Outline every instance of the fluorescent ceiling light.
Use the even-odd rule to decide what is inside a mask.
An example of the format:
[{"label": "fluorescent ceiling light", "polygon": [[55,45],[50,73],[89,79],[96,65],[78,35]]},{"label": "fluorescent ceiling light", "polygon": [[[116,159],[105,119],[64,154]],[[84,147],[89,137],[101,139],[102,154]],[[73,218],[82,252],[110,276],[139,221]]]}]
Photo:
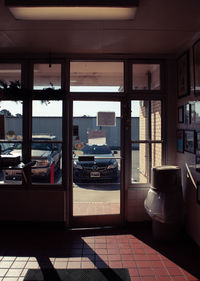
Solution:
[{"label": "fluorescent ceiling light", "polygon": [[15,18],[19,20],[133,20],[135,17],[136,11],[139,4],[139,0],[106,0],[108,1],[94,0],[47,0],[44,5],[44,1],[32,0],[5,0],[6,5],[9,9]]}]

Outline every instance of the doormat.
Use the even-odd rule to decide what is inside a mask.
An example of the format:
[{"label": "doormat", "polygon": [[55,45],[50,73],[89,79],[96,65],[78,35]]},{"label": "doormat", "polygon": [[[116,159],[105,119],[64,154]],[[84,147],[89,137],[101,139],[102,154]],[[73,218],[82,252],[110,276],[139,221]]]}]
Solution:
[{"label": "doormat", "polygon": [[114,268],[115,269],[107,268],[98,269],[31,269],[29,270],[24,278],[24,281],[131,281],[128,271],[128,269],[121,269],[123,268],[118,269]]}]

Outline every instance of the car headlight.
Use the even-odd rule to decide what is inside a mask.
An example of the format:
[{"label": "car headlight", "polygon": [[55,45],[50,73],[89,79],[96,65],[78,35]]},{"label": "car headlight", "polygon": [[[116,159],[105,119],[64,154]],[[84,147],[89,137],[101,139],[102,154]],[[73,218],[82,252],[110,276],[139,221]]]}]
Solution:
[{"label": "car headlight", "polygon": [[42,160],[37,160],[35,165],[32,167],[46,167],[50,166],[50,162],[46,159],[40,159]]},{"label": "car headlight", "polygon": [[75,162],[74,164],[74,168],[79,169],[83,169],[83,167]]},{"label": "car headlight", "polygon": [[107,169],[115,169],[117,166],[118,164],[115,160],[115,162],[107,166]]}]

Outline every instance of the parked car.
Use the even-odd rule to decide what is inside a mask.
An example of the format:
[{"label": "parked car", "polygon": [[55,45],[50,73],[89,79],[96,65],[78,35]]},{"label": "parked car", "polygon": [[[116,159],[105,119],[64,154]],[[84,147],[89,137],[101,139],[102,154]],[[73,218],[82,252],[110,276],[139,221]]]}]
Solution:
[{"label": "parked car", "polygon": [[[61,148],[60,144],[54,143],[50,143],[47,141],[55,141],[57,137],[49,135],[36,135],[32,137],[32,141],[38,141],[32,143],[32,158],[31,156],[32,161],[35,161],[35,165],[31,167],[32,181],[40,182],[45,181],[50,182],[51,174],[52,169],[56,174],[60,169],[61,152]],[[21,180],[21,174],[22,176],[21,170],[9,169],[4,170],[4,182],[16,180]],[[11,150],[9,154],[14,155],[21,155],[22,149],[21,143],[19,143],[14,145],[13,149]],[[53,169],[51,168],[53,164]]]},{"label": "parked car", "polygon": [[0,143],[1,149],[1,154],[4,155],[11,153],[9,152],[12,151],[14,144],[12,143]]},{"label": "parked car", "polygon": [[82,150],[82,155],[76,155],[75,151],[74,153],[73,176],[74,182],[89,181],[97,181],[108,180],[117,181],[119,176],[119,172],[118,163],[114,155],[118,151],[112,152],[108,145],[91,145],[85,144]]}]

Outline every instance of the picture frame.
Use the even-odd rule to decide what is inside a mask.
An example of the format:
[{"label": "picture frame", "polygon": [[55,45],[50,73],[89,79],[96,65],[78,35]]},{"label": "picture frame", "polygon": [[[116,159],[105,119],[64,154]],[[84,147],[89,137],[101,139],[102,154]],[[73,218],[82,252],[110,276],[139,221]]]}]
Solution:
[{"label": "picture frame", "polygon": [[186,105],[185,103],[184,114],[184,123],[188,125],[189,124],[191,124],[191,105],[192,104],[188,103]]},{"label": "picture frame", "polygon": [[178,109],[178,123],[184,123],[184,106],[179,106]]},{"label": "picture frame", "polygon": [[200,150],[196,150],[196,163],[195,164],[197,173],[198,172],[200,172]]},{"label": "picture frame", "polygon": [[184,133],[184,151],[191,153],[193,153],[194,154],[196,150],[195,139],[195,131],[193,130],[185,130]]},{"label": "picture frame", "polygon": [[[196,131],[196,150],[200,152],[200,131]],[[199,152],[199,154],[200,154],[200,153]],[[199,162],[199,164],[200,164],[200,163]]]},{"label": "picture frame", "polygon": [[190,114],[190,118],[191,124],[195,124],[196,123],[196,119],[195,106],[195,101],[190,102],[191,106],[190,104],[190,109],[191,113]]},{"label": "picture frame", "polygon": [[177,152],[183,153],[184,151],[184,130],[178,129],[177,132]]},{"label": "picture frame", "polygon": [[200,204],[200,181],[197,181],[197,203]]},{"label": "picture frame", "polygon": [[200,95],[200,40],[199,40],[195,42],[193,46],[193,65],[194,81],[194,94],[196,95]]},{"label": "picture frame", "polygon": [[200,101],[196,101],[195,104],[195,122],[196,124],[200,124]]},{"label": "picture frame", "polygon": [[178,98],[180,98],[190,94],[190,83],[189,66],[189,51],[187,51],[179,57],[177,61],[177,71],[178,89]]}]

